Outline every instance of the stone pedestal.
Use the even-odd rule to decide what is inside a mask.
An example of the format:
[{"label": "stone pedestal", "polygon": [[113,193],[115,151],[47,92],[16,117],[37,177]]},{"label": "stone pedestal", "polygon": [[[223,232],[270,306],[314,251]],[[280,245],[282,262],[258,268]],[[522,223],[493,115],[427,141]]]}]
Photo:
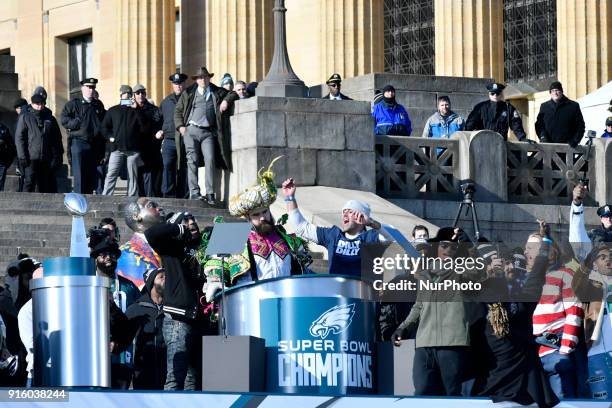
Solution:
[{"label": "stone pedestal", "polygon": [[204,391],[231,392],[263,392],[265,388],[265,343],[263,339],[251,336],[203,336],[202,341],[202,387]]},{"label": "stone pedestal", "polygon": [[413,380],[413,366],[415,350],[415,340],[411,339],[409,340],[403,340],[400,347],[396,347],[390,342],[385,342],[377,343],[377,374],[378,394],[385,395],[398,395],[413,396],[415,391]]},{"label": "stone pedestal", "polygon": [[466,160],[459,160],[460,169],[460,181],[470,180],[475,183],[476,187],[475,199],[480,202],[506,202],[508,198],[507,183],[507,167],[499,163],[505,163],[507,154],[506,143],[500,134],[492,131],[485,130],[476,132],[456,132],[452,137],[459,139],[459,158],[470,158]]},{"label": "stone pedestal", "polygon": [[232,133],[232,159],[234,171],[230,181],[230,196],[244,189],[256,181],[257,170],[267,166],[277,156],[285,156],[274,165],[275,181],[279,184],[288,177],[293,177],[299,186],[327,186],[375,192],[375,163],[373,121],[368,103],[356,101],[333,101],[317,99],[260,97],[237,101],[234,115],[231,119]]}]

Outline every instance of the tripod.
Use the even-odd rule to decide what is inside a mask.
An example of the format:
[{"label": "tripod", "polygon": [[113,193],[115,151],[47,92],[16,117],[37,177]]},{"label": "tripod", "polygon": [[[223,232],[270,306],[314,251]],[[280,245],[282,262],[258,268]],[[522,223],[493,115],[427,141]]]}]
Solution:
[{"label": "tripod", "polygon": [[471,209],[475,240],[478,241],[480,236],[480,232],[478,223],[478,219],[476,210],[475,205],[472,199],[472,193],[464,193],[464,197],[462,202],[460,203],[453,225],[454,229],[457,225],[463,209],[465,207],[466,211],[465,216],[469,215],[470,209]]}]

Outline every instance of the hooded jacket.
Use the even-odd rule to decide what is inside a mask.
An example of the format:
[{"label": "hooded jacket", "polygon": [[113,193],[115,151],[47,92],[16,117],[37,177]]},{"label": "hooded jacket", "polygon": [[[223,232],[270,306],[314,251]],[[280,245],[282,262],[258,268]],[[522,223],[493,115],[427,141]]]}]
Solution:
[{"label": "hooded jacket", "polygon": [[52,115],[50,110],[44,110],[38,111],[32,108],[28,108],[27,112],[20,114],[18,120],[15,139],[17,154],[18,159],[53,161],[60,164],[64,151],[60,130],[56,119]]},{"label": "hooded jacket", "polygon": [[152,300],[147,286],[137,302],[128,307],[126,314],[129,321],[130,330],[135,334],[134,367],[134,389],[163,389],[165,384],[167,368],[166,353],[166,347],[162,330],[164,318],[163,305],[157,305]]}]

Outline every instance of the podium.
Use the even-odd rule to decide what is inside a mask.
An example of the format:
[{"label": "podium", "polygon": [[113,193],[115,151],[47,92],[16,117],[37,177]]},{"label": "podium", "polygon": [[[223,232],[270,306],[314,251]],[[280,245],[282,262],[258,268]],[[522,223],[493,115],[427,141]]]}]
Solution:
[{"label": "podium", "polygon": [[376,349],[375,338],[377,319],[373,288],[370,284],[355,277],[336,275],[301,275],[260,281],[227,289],[220,307],[225,308],[227,336],[252,336],[262,338],[265,342],[265,391],[276,393],[323,394],[342,395],[376,393]]}]

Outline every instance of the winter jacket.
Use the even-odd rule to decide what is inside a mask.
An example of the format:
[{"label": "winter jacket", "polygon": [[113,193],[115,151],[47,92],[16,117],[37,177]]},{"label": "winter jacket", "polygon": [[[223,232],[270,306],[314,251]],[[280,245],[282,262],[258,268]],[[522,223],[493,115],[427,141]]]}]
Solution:
[{"label": "winter jacket", "polygon": [[536,133],[542,143],[566,143],[575,148],[581,140],[585,131],[585,125],[579,104],[563,96],[558,103],[550,100],[542,104],[535,124]]},{"label": "winter jacket", "polygon": [[151,166],[158,167],[162,167],[162,160],[160,151],[162,141],[155,138],[156,132],[162,129],[162,120],[161,113],[158,107],[146,101],[142,107],[137,107],[136,110],[142,116],[145,126],[140,129],[140,136],[142,143],[141,156],[145,164]]},{"label": "winter jacket", "polygon": [[494,102],[487,100],[477,104],[469,115],[465,125],[465,130],[469,131],[484,130],[491,130],[500,134],[507,141],[508,129],[511,128],[516,136],[521,141],[527,138],[526,134],[523,128],[522,121],[519,113],[513,105],[506,101]]},{"label": "winter jacket", "polygon": [[[122,152],[131,151],[139,152],[142,148],[141,131],[146,125],[142,114],[129,106],[115,105],[108,110],[101,125],[101,134],[110,145],[110,151],[118,150]],[[114,138],[114,142],[110,142],[110,138]]]},{"label": "winter jacket", "polygon": [[50,113],[50,111],[38,111],[31,109],[19,116],[17,126],[15,138],[18,159],[39,160],[50,161],[52,169],[61,163],[64,152],[61,133],[57,121]]},{"label": "winter jacket", "polygon": [[[461,292],[433,290],[418,290],[417,301],[412,308],[408,316],[399,326],[397,330],[411,332],[416,329],[416,347],[437,347],[470,346],[470,326],[474,316],[478,314],[479,304],[474,302],[465,301]],[[456,274],[452,269],[437,275],[433,275],[422,279],[437,283],[441,283],[448,280],[457,280],[470,279],[475,282],[484,278],[481,270],[466,271],[463,275]]]},{"label": "winter jacket", "polygon": [[145,236],[148,242],[161,259],[161,266],[166,269],[164,296],[164,310],[175,319],[191,323],[196,316],[199,286],[196,276],[189,261],[186,257],[183,238],[188,233],[182,225],[161,223],[151,227],[145,231]]},{"label": "winter jacket", "polygon": [[164,389],[167,368],[166,349],[162,330],[164,317],[163,306],[154,304],[148,292],[140,297],[137,302],[128,307],[126,314],[129,322],[131,332],[135,334],[134,369],[134,389]]},{"label": "winter jacket", "polygon": [[410,136],[412,131],[410,118],[404,107],[400,104],[395,103],[392,106],[384,101],[375,105],[372,112],[372,116],[375,120],[376,123],[374,129],[376,135],[393,135]]},{"label": "winter jacket", "polygon": [[99,134],[102,121],[106,113],[103,103],[99,100],[93,99],[88,103],[82,98],[74,98],[65,105],[60,117],[62,126],[68,130],[70,139],[78,139],[90,143],[94,143]]},{"label": "winter jacket", "polygon": [[605,229],[602,224],[599,227],[591,230],[588,234],[593,244],[600,243],[612,243],[612,228]]},{"label": "winter jacket", "polygon": [[429,117],[424,127],[422,137],[443,138],[448,138],[457,131],[463,130],[465,125],[464,119],[462,117],[451,111],[448,116],[442,116],[438,111]]},{"label": "winter jacket", "polygon": [[164,135],[164,139],[174,140],[176,129],[174,118],[174,114],[176,105],[180,97],[180,95],[177,96],[174,92],[165,97],[162,101],[160,105],[160,109],[162,120],[162,128]]}]

